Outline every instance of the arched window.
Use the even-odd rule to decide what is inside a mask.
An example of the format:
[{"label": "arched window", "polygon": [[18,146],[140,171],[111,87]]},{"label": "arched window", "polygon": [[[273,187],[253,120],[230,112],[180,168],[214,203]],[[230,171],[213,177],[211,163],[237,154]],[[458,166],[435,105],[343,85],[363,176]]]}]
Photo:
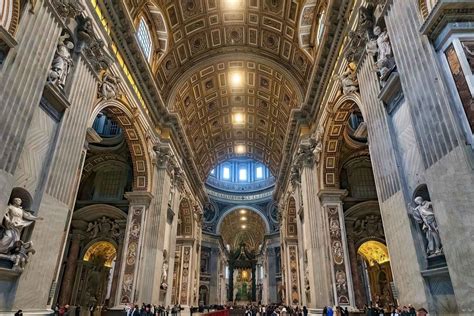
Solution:
[{"label": "arched window", "polygon": [[322,10],[318,15],[317,29],[316,34],[316,43],[319,44],[321,43],[322,37],[324,33],[324,26],[325,14],[326,16],[325,10]]},{"label": "arched window", "polygon": [[138,27],[137,34],[136,33],[137,40],[147,60],[150,61],[152,50],[152,40],[150,31],[148,26],[143,16],[140,20]]}]

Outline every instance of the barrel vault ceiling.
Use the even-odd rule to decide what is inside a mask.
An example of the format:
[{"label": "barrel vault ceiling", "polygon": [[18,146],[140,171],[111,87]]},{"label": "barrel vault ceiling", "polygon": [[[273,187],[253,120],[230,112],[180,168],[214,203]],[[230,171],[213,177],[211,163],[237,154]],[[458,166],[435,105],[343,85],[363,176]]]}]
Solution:
[{"label": "barrel vault ceiling", "polygon": [[[168,33],[167,47],[155,72],[155,78],[162,97],[169,111],[178,115],[192,150],[201,181],[205,179],[212,168],[218,163],[233,157],[244,156],[256,159],[266,164],[277,177],[283,153],[291,111],[300,107],[311,78],[314,54],[309,38],[314,27],[315,13],[318,1],[269,0],[156,0],[152,3],[162,11]],[[132,1],[137,5],[144,1]],[[238,125],[235,120],[236,114],[239,119]]]}]

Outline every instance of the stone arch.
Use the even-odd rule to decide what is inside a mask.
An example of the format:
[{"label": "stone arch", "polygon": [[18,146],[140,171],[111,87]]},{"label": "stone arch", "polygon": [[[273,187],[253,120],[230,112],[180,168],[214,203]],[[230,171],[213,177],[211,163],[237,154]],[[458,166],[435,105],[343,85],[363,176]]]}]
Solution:
[{"label": "stone arch", "polygon": [[[363,243],[369,240],[374,240],[386,244],[383,228],[379,205],[378,201],[366,201],[354,205],[344,212],[344,216],[345,220],[347,233],[351,240],[353,240],[356,249]],[[358,229],[357,221],[365,219],[370,217],[373,217],[380,221],[380,227],[370,227],[364,226],[364,229]]]},{"label": "stone arch", "polygon": [[82,184],[90,175],[93,171],[99,168],[103,165],[113,162],[123,165],[124,167],[128,167],[127,162],[124,157],[119,155],[110,153],[105,153],[107,154],[96,155],[86,160],[84,164],[82,175],[80,182]]},{"label": "stone arch", "polygon": [[292,196],[290,196],[287,203],[287,207],[286,228],[286,233],[288,237],[296,237],[298,236],[297,227],[297,211],[295,198]]},{"label": "stone arch", "polygon": [[26,189],[19,187],[14,187],[10,195],[9,202],[10,204],[14,198],[20,198],[22,201],[22,207],[26,210],[32,212],[31,208],[33,203],[33,199],[31,195]]},{"label": "stone arch", "polygon": [[183,198],[180,203],[179,207],[178,220],[178,226],[177,235],[180,236],[185,237],[189,237],[193,236],[193,213],[192,206],[188,198]]},{"label": "stone arch", "polygon": [[426,184],[420,184],[420,185],[416,187],[417,188],[413,191],[412,200],[412,201],[417,197],[419,196],[423,198],[425,200],[431,201],[431,199],[428,188]]},{"label": "stone arch", "polygon": [[221,233],[221,227],[223,219],[229,214],[239,209],[246,209],[251,211],[257,214],[262,219],[265,224],[266,232],[270,232],[270,224],[265,216],[262,211],[254,207],[247,205],[236,205],[226,210],[219,216],[219,220],[216,226],[216,233],[219,234]]},{"label": "stone arch", "polygon": [[99,102],[94,110],[89,122],[88,126],[91,127],[97,114],[102,111],[106,113],[119,124],[124,133],[125,139],[129,149],[133,167],[133,191],[149,191],[151,183],[151,170],[150,159],[145,141],[145,134],[143,130],[143,127],[132,113],[128,106],[121,102],[116,100],[104,100],[106,101]]},{"label": "stone arch", "polygon": [[11,36],[15,35],[16,30],[18,26],[19,21],[20,9],[20,0],[3,0],[0,5],[0,25],[9,32]]},{"label": "stone arch", "polygon": [[339,175],[343,162],[340,158],[341,149],[344,143],[344,134],[349,117],[354,110],[358,109],[362,112],[362,116],[365,117],[361,106],[360,95],[352,93],[340,97],[333,107],[330,114],[326,116],[323,124],[325,131],[323,139],[323,151],[321,157],[321,181],[323,187],[332,188],[338,188],[340,185],[340,179]]}]

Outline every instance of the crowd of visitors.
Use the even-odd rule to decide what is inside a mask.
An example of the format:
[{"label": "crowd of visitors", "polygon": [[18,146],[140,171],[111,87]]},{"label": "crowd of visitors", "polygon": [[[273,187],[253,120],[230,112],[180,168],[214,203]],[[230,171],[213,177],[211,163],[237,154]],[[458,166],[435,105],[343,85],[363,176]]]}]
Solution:
[{"label": "crowd of visitors", "polygon": [[[245,306],[229,305],[200,305],[197,307],[190,307],[191,314],[202,313],[227,309],[232,310],[240,310],[246,316],[308,316],[309,312],[306,306],[289,306],[281,304],[271,304],[267,305],[259,304],[249,304]],[[364,306],[363,310],[350,315],[360,315],[373,316],[429,316],[428,311],[423,308],[417,309],[410,304],[408,306],[398,307],[391,306],[389,310],[380,308],[377,304],[374,305],[371,304]],[[168,307],[142,303],[141,308],[139,305],[127,304],[125,308],[125,312],[126,316],[178,316],[183,309],[180,305],[169,306]],[[347,307],[333,306],[325,306],[322,311],[322,316],[349,316],[350,314]],[[55,316],[80,316],[80,307],[71,307],[67,305],[62,306],[56,305],[54,311]],[[90,307],[89,310],[91,316],[93,315],[94,307]],[[14,315],[17,316],[22,316],[21,310]]]},{"label": "crowd of visitors", "polygon": [[165,307],[165,306],[141,303],[143,304],[140,308],[138,305],[127,304],[125,308],[126,316],[161,316],[176,315],[180,313],[182,309],[180,305],[175,305],[171,307],[169,306]]}]

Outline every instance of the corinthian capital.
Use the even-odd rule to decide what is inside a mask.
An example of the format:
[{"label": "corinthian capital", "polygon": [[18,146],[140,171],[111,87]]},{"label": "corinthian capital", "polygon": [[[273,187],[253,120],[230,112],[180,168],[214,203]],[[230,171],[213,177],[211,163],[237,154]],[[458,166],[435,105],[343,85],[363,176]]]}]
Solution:
[{"label": "corinthian capital", "polygon": [[159,168],[168,168],[169,164],[174,164],[174,157],[169,147],[164,147],[154,146],[154,148],[153,148],[156,153],[156,163]]}]

